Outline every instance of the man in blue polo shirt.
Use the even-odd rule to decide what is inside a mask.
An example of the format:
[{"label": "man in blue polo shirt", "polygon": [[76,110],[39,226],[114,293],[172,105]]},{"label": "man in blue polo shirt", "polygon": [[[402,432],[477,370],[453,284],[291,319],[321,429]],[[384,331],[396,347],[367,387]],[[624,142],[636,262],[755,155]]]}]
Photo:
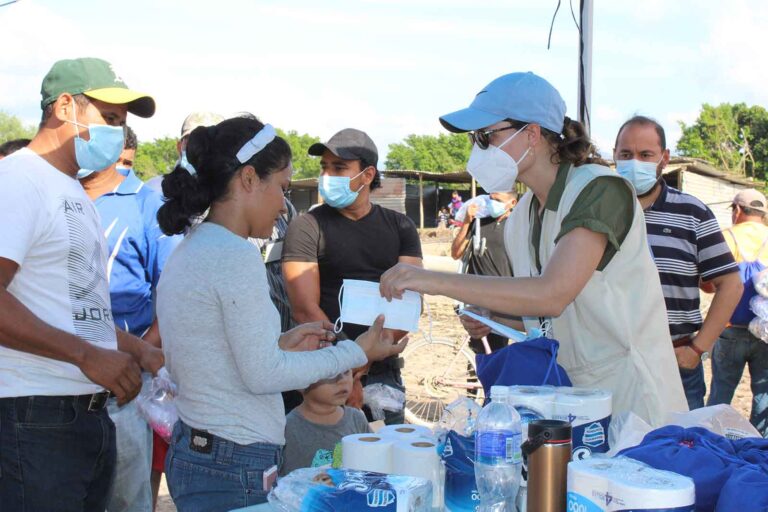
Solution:
[{"label": "man in blue polo shirt", "polygon": [[[712,211],[697,198],[668,186],[662,178],[662,172],[668,163],[670,153],[666,146],[665,130],[655,120],[642,116],[635,116],[623,124],[618,133],[614,153],[618,173],[633,183],[640,203],[645,213],[648,242],[658,270],[666,305],[669,327],[684,389],[690,410],[703,407],[706,390],[702,362],[708,359],[718,337],[726,325],[741,296],[742,286],[738,268]],[[715,293],[706,319],[701,319],[699,285],[709,286]]]},{"label": "man in blue polo shirt", "polygon": [[[114,165],[100,172],[91,173],[81,179],[81,183],[87,194],[95,204],[100,216],[108,247],[107,267],[114,320],[117,327],[160,347],[160,338],[154,311],[154,292],[164,263],[181,238],[165,236],[159,228],[156,215],[163,202],[161,195],[150,189],[136,176],[131,168],[120,167],[133,159],[127,156],[136,151],[137,141],[133,130],[126,126],[124,153]],[[126,511],[150,512],[153,508],[150,481],[152,434],[147,424],[140,416],[135,401],[120,407],[113,401],[108,404],[108,412],[116,427],[117,449],[117,461],[113,483],[108,502],[107,512]]]}]

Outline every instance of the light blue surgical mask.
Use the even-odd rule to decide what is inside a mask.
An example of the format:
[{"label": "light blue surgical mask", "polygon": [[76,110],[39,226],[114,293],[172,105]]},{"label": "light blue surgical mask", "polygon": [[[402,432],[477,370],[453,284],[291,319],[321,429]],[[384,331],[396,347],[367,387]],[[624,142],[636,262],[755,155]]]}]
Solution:
[{"label": "light blue surgical mask", "polygon": [[507,213],[508,209],[505,203],[495,200],[489,200],[488,203],[488,212],[492,218],[497,218]]},{"label": "light blue surgical mask", "polygon": [[81,138],[77,129],[74,140],[76,161],[80,168],[77,173],[77,178],[82,179],[96,172],[100,172],[108,168],[117,161],[124,147],[124,132],[122,127],[96,124],[83,125],[76,121],[77,117],[75,112],[75,121],[66,121],[76,126],[88,128],[89,138],[88,142]]},{"label": "light blue surgical mask", "polygon": [[351,180],[361,175],[364,171],[359,172],[361,173],[351,178],[349,177],[320,175],[318,187],[320,194],[324,202],[334,208],[341,209],[351,205],[356,199],[360,191],[366,185],[364,184],[356,191],[352,191],[350,187]]},{"label": "light blue surgical mask", "polygon": [[636,191],[637,195],[643,195],[650,191],[658,181],[657,170],[658,166],[661,162],[661,159],[657,162],[649,162],[632,159],[633,160],[616,160],[616,167],[617,173],[631,182]]}]

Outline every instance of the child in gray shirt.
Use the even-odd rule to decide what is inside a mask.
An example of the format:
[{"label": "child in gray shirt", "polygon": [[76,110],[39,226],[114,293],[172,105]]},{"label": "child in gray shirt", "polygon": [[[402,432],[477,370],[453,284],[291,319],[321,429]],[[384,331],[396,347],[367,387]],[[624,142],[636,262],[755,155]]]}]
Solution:
[{"label": "child in gray shirt", "polygon": [[302,391],[303,403],[289,413],[286,418],[284,463],[280,474],[284,475],[298,468],[315,467],[332,464],[334,452],[342,437],[352,434],[372,432],[362,410],[344,406],[352,388],[352,371],[348,370],[330,379],[321,380]]}]

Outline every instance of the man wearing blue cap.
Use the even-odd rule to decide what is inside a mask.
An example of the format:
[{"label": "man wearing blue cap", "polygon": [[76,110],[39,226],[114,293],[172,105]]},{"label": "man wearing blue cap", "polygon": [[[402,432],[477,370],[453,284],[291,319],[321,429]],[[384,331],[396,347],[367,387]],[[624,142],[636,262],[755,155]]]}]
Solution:
[{"label": "man wearing blue cap", "polygon": [[[613,414],[632,411],[653,425],[660,425],[670,411],[687,410],[666,324],[666,314],[658,274],[648,251],[644,220],[631,184],[604,166],[595,164],[595,150],[583,126],[565,117],[565,104],[554,86],[533,73],[513,73],[497,78],[480,91],[469,107],[441,117],[440,122],[451,132],[468,132],[474,143],[467,169],[487,192],[510,191],[517,179],[529,188],[508,219],[504,239],[515,277],[490,277],[440,273],[400,264],[389,270],[381,279],[381,293],[387,298],[398,297],[406,290],[443,295],[496,312],[523,317],[525,330],[551,328],[551,336],[560,342],[558,359],[575,386],[606,389],[613,393]],[[473,337],[485,336],[490,330],[481,323],[462,318],[462,322]],[[542,368],[542,380],[548,368]]]},{"label": "man wearing blue cap", "polygon": [[0,343],[0,508],[5,511],[104,511],[116,456],[114,426],[106,411],[110,391],[121,405],[133,399],[141,387],[140,367],[156,372],[163,363],[162,352],[130,334],[115,330],[108,285],[106,243],[96,210],[76,178],[79,173],[107,168],[117,160],[123,148],[123,126],[128,112],[147,118],[154,114],[154,99],[129,89],[107,61],[88,58],[56,62],[42,83],[43,118],[39,130],[29,146],[0,161]]}]

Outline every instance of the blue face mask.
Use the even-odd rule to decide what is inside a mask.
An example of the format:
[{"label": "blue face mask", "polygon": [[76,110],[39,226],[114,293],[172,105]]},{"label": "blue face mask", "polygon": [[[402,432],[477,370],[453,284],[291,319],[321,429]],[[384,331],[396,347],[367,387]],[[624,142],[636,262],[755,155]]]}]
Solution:
[{"label": "blue face mask", "polygon": [[80,169],[77,173],[77,178],[82,179],[96,172],[100,172],[108,168],[117,161],[123,149],[124,143],[124,132],[122,127],[90,124],[86,126],[74,121],[67,121],[77,126],[87,128],[89,133],[89,141],[82,139],[77,131],[74,142],[76,160]]},{"label": "blue face mask", "polygon": [[636,191],[637,195],[643,195],[650,191],[658,181],[657,168],[660,162],[648,162],[632,159],[634,160],[616,160],[616,167],[617,173],[632,183]]},{"label": "blue face mask", "polygon": [[508,209],[506,204],[496,200],[490,200],[488,203],[488,211],[491,217],[497,218],[507,213]]},{"label": "blue face mask", "polygon": [[324,202],[334,208],[341,209],[351,205],[356,199],[360,190],[365,186],[364,184],[356,191],[352,191],[350,187],[351,180],[362,174],[362,172],[352,178],[348,177],[320,175],[318,186],[320,194]]}]

